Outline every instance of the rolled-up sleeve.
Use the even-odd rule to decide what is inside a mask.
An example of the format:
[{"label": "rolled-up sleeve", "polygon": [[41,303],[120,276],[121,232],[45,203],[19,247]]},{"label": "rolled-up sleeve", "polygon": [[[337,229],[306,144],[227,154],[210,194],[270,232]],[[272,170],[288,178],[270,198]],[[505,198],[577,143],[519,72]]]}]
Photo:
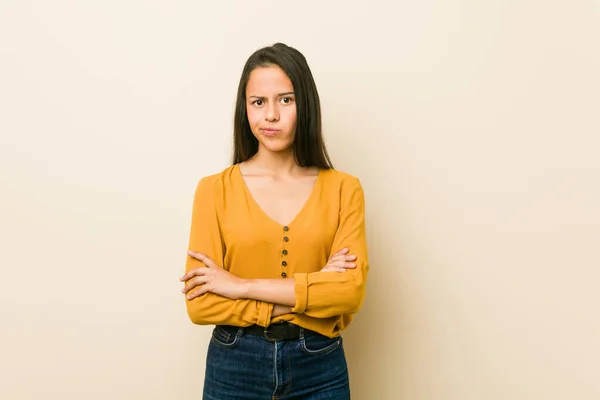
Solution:
[{"label": "rolled-up sleeve", "polygon": [[[245,326],[256,324],[265,327],[269,325],[273,309],[273,304],[247,299],[234,300],[212,293],[207,293],[190,300],[186,300],[187,313],[192,323],[200,325],[211,325],[226,324],[238,326]],[[218,180],[214,177],[205,177],[199,181],[195,191],[193,205],[188,249],[197,252],[205,254],[222,267],[224,259],[224,249],[218,217],[217,208],[219,201],[220,192],[218,188]],[[186,261],[186,272],[201,267],[206,267],[202,262],[188,255]]]},{"label": "rolled-up sleeve", "polygon": [[324,272],[298,273],[294,274],[296,303],[292,311],[296,313],[303,313],[312,317],[323,318],[356,313],[362,306],[365,297],[367,276],[369,268],[365,221],[365,202],[363,189],[358,179],[354,178],[342,186],[339,226],[335,236],[331,251],[331,255],[344,248],[349,248],[349,254],[357,256],[355,269],[349,269],[342,273],[334,272]]}]

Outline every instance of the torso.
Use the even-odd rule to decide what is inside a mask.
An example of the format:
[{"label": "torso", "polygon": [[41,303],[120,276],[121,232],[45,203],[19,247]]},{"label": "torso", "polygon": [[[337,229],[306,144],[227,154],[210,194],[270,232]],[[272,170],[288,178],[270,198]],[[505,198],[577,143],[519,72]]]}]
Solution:
[{"label": "torso", "polygon": [[[213,249],[219,260],[224,268],[236,276],[245,279],[261,279],[292,278],[297,274],[318,272],[325,266],[331,254],[352,243],[360,248],[363,244],[361,236],[357,237],[355,232],[362,232],[362,226],[340,230],[342,207],[348,207],[354,201],[360,201],[360,193],[355,197],[360,184],[356,177],[331,169],[324,169],[292,179],[277,179],[243,170],[236,164],[208,177],[205,196],[213,196],[216,200],[214,207],[216,212],[213,221],[210,211],[206,214],[206,224],[217,223],[218,231],[206,230],[211,234],[220,235],[219,250]],[[351,322],[352,314],[329,318],[316,318],[303,313],[286,315],[283,319],[333,337]],[[235,313],[244,313],[245,302],[240,302],[236,307]],[[203,221],[199,221],[197,229],[205,229]],[[211,243],[210,237],[205,237],[207,245]]]}]

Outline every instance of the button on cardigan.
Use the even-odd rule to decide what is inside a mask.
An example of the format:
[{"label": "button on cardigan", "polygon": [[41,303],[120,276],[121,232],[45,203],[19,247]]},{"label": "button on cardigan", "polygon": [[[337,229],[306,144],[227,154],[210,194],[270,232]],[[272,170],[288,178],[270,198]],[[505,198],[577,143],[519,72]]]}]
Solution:
[{"label": "button on cardigan", "polygon": [[[187,312],[192,322],[201,325],[233,325],[242,327],[255,324],[265,327],[277,321],[287,321],[330,337],[338,336],[352,321],[353,316],[362,306],[369,267],[365,225],[365,203],[363,190],[359,180],[349,174],[331,169],[321,169],[307,202],[292,221],[284,226],[270,218],[253,198],[240,171],[239,165],[235,164],[216,174],[204,177],[198,181],[194,196],[189,243],[189,250],[205,254],[234,275],[247,279],[293,279],[296,301],[292,313],[272,318],[273,304],[250,299],[232,300],[213,293],[207,293],[186,302]],[[356,268],[341,272],[321,272],[331,255],[346,247],[356,257]],[[202,262],[187,255],[186,271],[205,266]]]}]

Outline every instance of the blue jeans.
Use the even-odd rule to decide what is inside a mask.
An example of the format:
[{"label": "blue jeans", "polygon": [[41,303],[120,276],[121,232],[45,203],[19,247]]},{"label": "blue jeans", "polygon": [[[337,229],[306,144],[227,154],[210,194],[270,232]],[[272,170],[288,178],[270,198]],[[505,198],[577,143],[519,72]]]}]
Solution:
[{"label": "blue jeans", "polygon": [[301,330],[299,339],[271,342],[260,336],[245,333],[243,329],[226,326],[217,326],[213,331],[207,354],[203,400],[270,400],[274,399],[291,400],[350,400],[350,394],[348,373],[342,338],[331,338],[309,331]]}]

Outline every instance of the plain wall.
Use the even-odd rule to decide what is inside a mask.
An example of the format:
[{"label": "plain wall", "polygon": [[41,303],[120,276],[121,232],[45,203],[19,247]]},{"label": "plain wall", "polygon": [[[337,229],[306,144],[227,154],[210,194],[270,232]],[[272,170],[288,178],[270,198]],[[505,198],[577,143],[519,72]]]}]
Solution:
[{"label": "plain wall", "polygon": [[314,73],[322,100],[326,140],[336,167],[359,177],[366,191],[371,270],[366,303],[345,335],[354,399],[465,400],[600,399],[600,210],[600,5],[598,1],[469,0],[283,2],[279,1],[1,1],[0,8],[0,399],[200,399],[206,350],[211,328],[195,326],[188,321],[178,279],[183,273],[193,194],[198,179],[229,166],[234,98],[243,62],[256,48],[282,41],[303,51]]}]

